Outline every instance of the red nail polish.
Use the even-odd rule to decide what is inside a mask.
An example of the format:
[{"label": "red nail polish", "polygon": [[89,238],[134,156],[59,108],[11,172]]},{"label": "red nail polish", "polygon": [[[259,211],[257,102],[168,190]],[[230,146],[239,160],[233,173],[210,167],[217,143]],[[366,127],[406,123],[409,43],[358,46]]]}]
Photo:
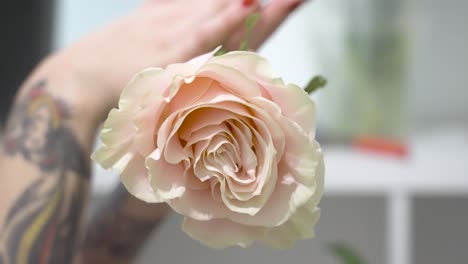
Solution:
[{"label": "red nail polish", "polygon": [[295,1],[291,4],[290,9],[290,11],[292,11],[298,8],[303,2],[303,0],[298,0],[296,1]]},{"label": "red nail polish", "polygon": [[255,1],[256,0],[243,0],[243,5],[246,7],[248,7],[252,5]]}]

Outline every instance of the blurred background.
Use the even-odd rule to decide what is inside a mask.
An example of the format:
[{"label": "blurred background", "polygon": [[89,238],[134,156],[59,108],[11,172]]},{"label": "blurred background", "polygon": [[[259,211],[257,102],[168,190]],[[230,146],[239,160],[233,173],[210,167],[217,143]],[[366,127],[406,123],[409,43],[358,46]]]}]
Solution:
[{"label": "blurred background", "polygon": [[[322,0],[308,3],[291,17],[261,50],[286,81],[305,85],[313,74],[325,75],[330,83],[314,95],[318,106],[318,140],[322,143],[326,158],[326,193],[321,204],[322,218],[318,225],[317,239],[299,242],[292,250],[276,251],[260,246],[243,249],[235,248],[218,251],[208,249],[186,236],[180,229],[181,218],[171,214],[154,235],[136,263],[314,263],[327,264],[342,263],[329,245],[345,245],[370,264],[450,264],[465,263],[468,258],[468,63],[468,15],[468,1],[460,0],[437,1],[433,0]],[[141,1],[129,0],[80,0],[35,0],[4,3],[0,12],[0,31],[3,37],[0,43],[1,65],[1,117],[5,117],[15,90],[37,62],[49,52],[63,47],[116,18],[130,12]],[[97,204],[118,182],[118,176],[95,167],[94,198]]]}]

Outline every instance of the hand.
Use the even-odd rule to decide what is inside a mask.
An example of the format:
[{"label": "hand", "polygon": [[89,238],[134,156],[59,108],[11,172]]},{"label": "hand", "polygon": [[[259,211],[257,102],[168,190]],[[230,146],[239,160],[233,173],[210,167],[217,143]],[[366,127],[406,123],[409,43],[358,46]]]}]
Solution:
[{"label": "hand", "polygon": [[82,99],[83,108],[94,110],[90,115],[98,116],[101,121],[110,109],[115,106],[122,89],[134,74],[147,67],[163,67],[170,63],[183,62],[193,57],[209,51],[222,44],[229,50],[238,49],[240,43],[244,36],[244,23],[249,14],[255,11],[259,11],[261,16],[253,35],[249,48],[254,49],[258,48],[293,10],[303,1],[299,0],[273,0],[265,7],[260,7],[259,0],[201,0],[197,1],[179,0],[148,0],[131,14],[99,31],[94,33],[67,49],[59,53],[53,60],[61,61],[60,65],[67,65],[73,68],[83,85],[77,86],[80,91],[70,93]]}]

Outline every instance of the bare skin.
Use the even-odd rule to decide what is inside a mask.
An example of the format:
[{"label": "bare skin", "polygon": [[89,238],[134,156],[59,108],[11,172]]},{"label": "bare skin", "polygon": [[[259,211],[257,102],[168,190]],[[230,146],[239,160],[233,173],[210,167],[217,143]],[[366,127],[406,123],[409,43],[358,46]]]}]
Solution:
[{"label": "bare skin", "polygon": [[166,212],[166,206],[158,204],[147,204],[132,197],[119,186],[88,226],[84,226],[83,221],[89,196],[90,172],[90,155],[96,130],[110,109],[115,106],[121,91],[127,81],[138,71],[149,66],[163,67],[169,63],[182,62],[209,51],[222,43],[228,49],[237,49],[243,36],[243,24],[248,15],[258,10],[262,17],[257,26],[250,48],[257,49],[302,0],[273,0],[267,7],[261,7],[257,1],[229,0],[149,0],[129,15],[86,37],[72,46],[47,57],[27,79],[19,90],[3,138],[0,162],[0,264],[55,263],[131,263],[137,251]]}]

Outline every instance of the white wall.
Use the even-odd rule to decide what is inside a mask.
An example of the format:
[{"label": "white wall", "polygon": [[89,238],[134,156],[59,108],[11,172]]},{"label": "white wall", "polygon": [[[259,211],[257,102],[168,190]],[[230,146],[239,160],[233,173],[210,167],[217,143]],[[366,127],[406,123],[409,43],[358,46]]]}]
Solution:
[{"label": "white wall", "polygon": [[143,0],[120,0],[116,1],[110,0],[101,0],[97,1],[87,0],[56,0],[55,29],[54,47],[59,48],[65,47],[77,40],[85,34],[95,30],[105,25],[114,19],[127,14]]},{"label": "white wall", "polygon": [[468,123],[468,31],[466,27],[468,20],[467,12],[468,8],[468,1],[462,0],[439,1],[435,0],[410,0],[413,31],[412,41],[413,49],[411,54],[412,58],[410,81],[410,99],[413,118],[417,123],[418,127],[425,126],[429,123],[443,124],[449,122],[461,122]]}]

